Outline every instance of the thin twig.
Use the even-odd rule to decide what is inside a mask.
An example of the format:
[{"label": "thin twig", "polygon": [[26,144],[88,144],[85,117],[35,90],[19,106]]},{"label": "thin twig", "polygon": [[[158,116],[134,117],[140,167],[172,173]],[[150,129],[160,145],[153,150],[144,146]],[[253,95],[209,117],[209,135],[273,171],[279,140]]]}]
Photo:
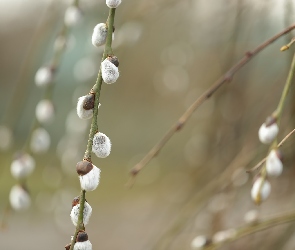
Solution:
[{"label": "thin twig", "polygon": [[[256,170],[266,161],[266,157],[263,159],[253,167],[245,172],[250,173]],[[289,138],[295,131],[295,129],[292,130],[292,131],[287,134],[277,146],[277,147],[281,147],[285,142],[285,141],[289,139]]]},{"label": "thin twig", "polygon": [[204,247],[204,250],[211,250],[216,249],[220,247],[226,243],[238,240],[239,239],[248,235],[253,234],[257,232],[265,230],[275,226],[278,225],[290,222],[295,221],[295,211],[289,211],[291,212],[286,212],[282,214],[274,216],[271,217],[262,221],[258,221],[257,223],[244,226],[236,229],[236,232],[233,237],[230,238],[225,241],[213,244],[211,244],[206,247]]},{"label": "thin twig", "polygon": [[181,130],[184,125],[191,116],[195,110],[196,110],[207,100],[225,83],[230,82],[235,74],[247,63],[256,55],[269,45],[275,41],[282,36],[288,33],[292,30],[295,29],[295,25],[292,25],[281,32],[277,34],[263,43],[253,50],[246,52],[244,57],[233,66],[196,100],[184,113],[178,120],[166,133],[163,137],[148,153],[145,157],[130,170],[131,177],[127,185],[131,187],[134,184],[135,178],[140,171],[155,157],[169,140],[177,131]]}]

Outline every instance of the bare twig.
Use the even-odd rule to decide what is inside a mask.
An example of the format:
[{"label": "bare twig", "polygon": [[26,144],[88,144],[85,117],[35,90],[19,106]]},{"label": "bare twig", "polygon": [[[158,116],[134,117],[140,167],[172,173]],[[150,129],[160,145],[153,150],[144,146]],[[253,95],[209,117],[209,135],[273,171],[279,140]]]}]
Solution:
[{"label": "bare twig", "polygon": [[288,33],[292,30],[295,29],[295,25],[292,25],[274,36],[263,43],[253,50],[246,52],[244,57],[233,66],[222,76],[190,106],[178,120],[166,133],[160,141],[145,155],[143,159],[132,168],[130,172],[131,173],[131,177],[127,185],[132,186],[138,173],[156,156],[169,140],[177,131],[181,130],[184,125],[191,116],[195,110],[196,110],[207,100],[225,83],[230,82],[235,74],[247,63],[256,55],[269,45],[275,41],[282,36]]},{"label": "bare twig", "polygon": [[[261,166],[263,165],[266,160],[266,157],[263,159],[253,167],[245,172],[250,173],[256,170]],[[281,147],[285,142],[285,141],[289,139],[289,138],[295,131],[295,129],[292,130],[292,131],[287,134],[277,146],[277,147]]]}]

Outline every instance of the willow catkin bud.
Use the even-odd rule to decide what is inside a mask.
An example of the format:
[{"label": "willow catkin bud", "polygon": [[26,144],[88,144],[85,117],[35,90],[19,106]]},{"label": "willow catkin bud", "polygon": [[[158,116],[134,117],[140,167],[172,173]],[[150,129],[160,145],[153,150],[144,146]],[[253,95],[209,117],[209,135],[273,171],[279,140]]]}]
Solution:
[{"label": "willow catkin bud", "polygon": [[21,179],[26,177],[30,175],[33,171],[35,167],[35,162],[34,158],[30,155],[26,153],[21,153],[19,154],[18,154],[11,164],[11,173],[13,177],[17,179]]},{"label": "willow catkin bud", "polygon": [[204,235],[200,235],[196,237],[192,240],[191,244],[191,248],[194,250],[200,250],[202,249],[209,244],[210,244],[210,240],[205,236]]},{"label": "willow catkin bud", "polygon": [[78,98],[77,107],[77,115],[82,119],[89,119],[93,117],[93,113],[94,103],[95,96],[93,94],[89,94]]},{"label": "willow catkin bud", "polygon": [[119,62],[116,56],[109,56],[101,63],[102,77],[105,83],[110,84],[116,82],[119,76],[119,72],[118,68]]},{"label": "willow catkin bud", "polygon": [[269,154],[267,157],[266,162],[266,171],[268,176],[272,176],[275,177],[280,176],[283,170],[283,164],[281,160],[281,154],[279,150],[273,149]]},{"label": "willow catkin bud", "polygon": [[76,168],[76,170],[79,176],[80,181],[81,189],[87,191],[92,191],[96,189],[99,183],[101,170],[91,163],[87,161],[83,160],[83,161],[77,163]]},{"label": "willow catkin bud", "polygon": [[53,71],[51,67],[47,66],[46,66],[38,69],[35,75],[35,84],[40,87],[46,86],[52,83],[53,77]]},{"label": "willow catkin bud", "polygon": [[97,157],[101,158],[105,158],[110,155],[111,149],[111,142],[109,138],[104,134],[100,132],[99,132],[94,135],[92,147],[92,152],[96,154]]},{"label": "willow catkin bud", "polygon": [[121,4],[121,0],[106,0],[106,5],[110,8],[116,8]]},{"label": "willow catkin bud", "polygon": [[[78,219],[79,215],[80,203],[79,197],[76,197],[73,202],[73,206],[70,215],[71,219],[75,227],[76,225],[77,227]],[[91,216],[92,212],[92,208],[88,203],[86,200],[84,204],[83,217],[83,224],[86,225],[87,225]]]},{"label": "willow catkin bud", "polygon": [[105,44],[107,36],[107,30],[108,32],[107,25],[104,23],[98,23],[94,28],[92,36],[92,44],[97,47],[98,47]]},{"label": "willow catkin bud", "polygon": [[50,136],[48,132],[43,128],[38,128],[34,130],[32,134],[30,146],[33,153],[42,153],[47,152],[50,146]]},{"label": "willow catkin bud", "polygon": [[279,128],[276,122],[276,119],[272,117],[268,117],[266,122],[262,124],[260,128],[258,133],[260,141],[265,144],[270,144],[276,137],[279,131]]},{"label": "willow catkin bud", "polygon": [[70,6],[66,9],[64,17],[64,21],[65,25],[71,27],[76,25],[81,21],[82,17],[82,13],[80,9],[76,6]]},{"label": "willow catkin bud", "polygon": [[92,245],[90,241],[88,240],[88,236],[86,232],[82,231],[83,232],[79,232],[77,236],[75,245],[74,246],[74,250],[92,250]]},{"label": "willow catkin bud", "polygon": [[260,204],[261,202],[266,200],[270,194],[271,190],[271,186],[269,182],[266,180],[262,180],[264,179],[260,177],[256,179],[252,187],[251,191],[251,195],[252,199],[256,204]]},{"label": "willow catkin bud", "polygon": [[22,210],[28,209],[30,207],[31,201],[30,195],[28,193],[23,187],[19,185],[14,185],[16,186],[13,186],[10,192],[9,197],[10,203],[12,208],[17,211]]},{"label": "willow catkin bud", "polygon": [[48,123],[52,121],[54,117],[55,112],[54,109],[53,103],[49,100],[44,99],[44,100],[39,101],[39,102],[36,107],[36,116],[37,120],[41,123]]}]

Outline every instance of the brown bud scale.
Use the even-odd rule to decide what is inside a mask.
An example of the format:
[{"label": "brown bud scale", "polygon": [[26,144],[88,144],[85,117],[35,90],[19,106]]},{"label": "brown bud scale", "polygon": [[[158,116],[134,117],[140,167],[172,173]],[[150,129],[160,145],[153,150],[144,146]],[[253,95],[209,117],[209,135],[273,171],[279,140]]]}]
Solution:
[{"label": "brown bud scale", "polygon": [[95,99],[93,94],[88,94],[85,98],[83,105],[83,109],[88,110],[93,109],[94,107],[94,101]]},{"label": "brown bud scale", "polygon": [[80,231],[77,236],[76,241],[77,242],[83,242],[88,240],[88,236],[86,232],[84,231]]},{"label": "brown bud scale", "polygon": [[119,61],[117,57],[113,55],[112,56],[108,56],[107,59],[117,67],[119,66]]},{"label": "brown bud scale", "polygon": [[93,168],[93,166],[90,162],[86,161],[81,161],[77,163],[76,168],[77,173],[82,176],[85,175],[90,172]]}]

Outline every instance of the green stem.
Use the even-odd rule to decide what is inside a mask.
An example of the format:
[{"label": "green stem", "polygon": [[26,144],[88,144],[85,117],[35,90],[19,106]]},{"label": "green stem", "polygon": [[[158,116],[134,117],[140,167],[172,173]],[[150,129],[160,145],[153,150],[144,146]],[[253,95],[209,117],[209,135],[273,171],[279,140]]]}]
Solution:
[{"label": "green stem", "polygon": [[278,126],[280,122],[283,109],[286,102],[286,99],[292,83],[293,81],[294,74],[295,70],[295,53],[292,60],[292,63],[289,72],[288,77],[285,84],[281,98],[277,108],[274,114],[277,119],[277,120]]},{"label": "green stem", "polygon": [[[96,82],[90,92],[95,95],[95,100],[94,105],[93,116],[90,129],[89,136],[86,149],[84,156],[84,160],[91,162],[91,157],[93,138],[98,129],[97,121],[98,111],[99,100],[101,91],[102,79],[102,74],[100,68]],[[111,8],[109,11],[109,15],[107,20],[108,32],[106,42],[102,59],[102,61],[109,55],[113,53],[111,48],[112,42],[112,37],[114,21],[115,13],[115,9]],[[83,217],[83,213],[85,202],[85,196],[86,190],[81,190],[80,202],[78,222],[73,239],[71,242],[70,250],[73,250],[75,242],[76,242],[76,238],[80,230],[84,230]]]},{"label": "green stem", "polygon": [[[93,140],[94,135],[98,132],[97,118],[98,114],[98,108],[101,89],[102,81],[102,77],[101,70],[100,68],[96,82],[91,91],[91,93],[95,94],[95,100],[94,105],[93,116],[90,131],[87,145],[86,150],[84,156],[84,160],[91,162],[91,156]],[[105,60],[107,56],[112,54],[112,39],[115,11],[117,9],[111,8],[109,11],[109,15],[107,21],[108,30],[106,42],[102,59],[101,61]]]}]

